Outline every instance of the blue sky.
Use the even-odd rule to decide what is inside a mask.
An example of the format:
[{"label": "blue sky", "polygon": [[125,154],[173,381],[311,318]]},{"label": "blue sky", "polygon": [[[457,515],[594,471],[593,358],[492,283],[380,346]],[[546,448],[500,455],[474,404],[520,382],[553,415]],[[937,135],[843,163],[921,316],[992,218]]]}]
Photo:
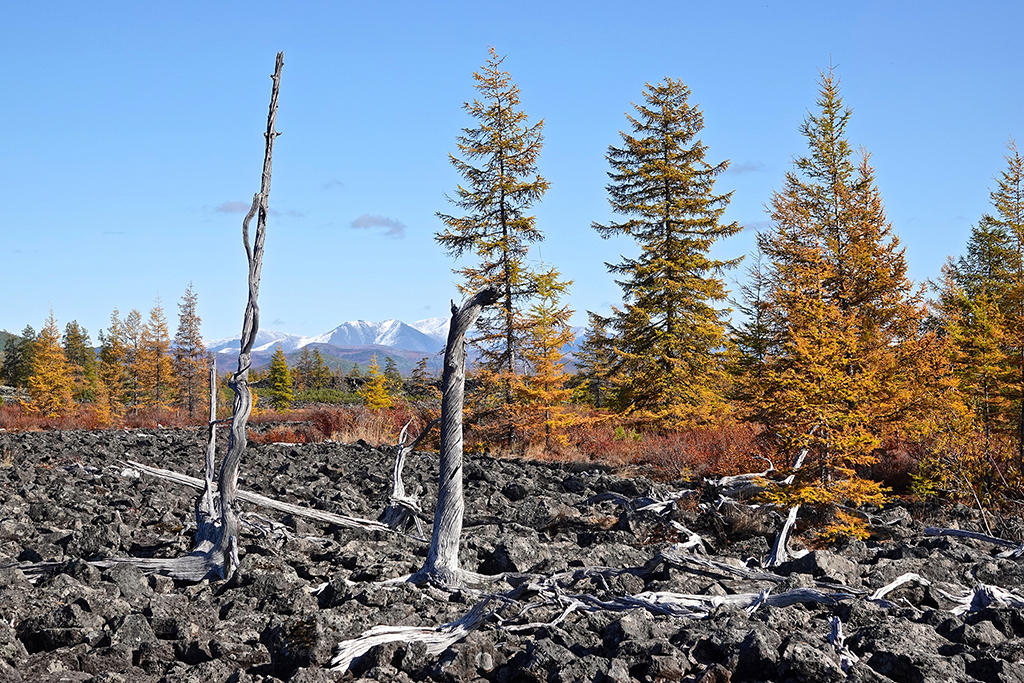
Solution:
[{"label": "blue sky", "polygon": [[[474,95],[471,77],[493,44],[521,88],[524,110],[546,121],[541,170],[552,186],[536,213],[547,238],[533,254],[575,281],[571,301],[581,323],[587,309],[606,311],[620,293],[602,264],[631,249],[627,242],[600,240],[589,224],[608,219],[605,154],[646,82],[680,77],[704,111],[710,159],[733,162],[717,189],[736,191],[726,216],[756,228],[765,225],[764,206],[804,144],[798,128],[815,97],[818,71],[834,63],[854,114],[849,130],[852,144],[870,150],[890,218],[907,249],[911,273],[918,280],[936,276],[947,255],[960,253],[971,225],[988,208],[988,195],[1010,136],[1024,137],[1024,94],[1018,36],[1024,13],[1019,3],[909,2],[685,2],[588,2],[15,3],[6,7],[0,53],[4,67],[0,167],[2,282],[0,328],[39,327],[51,306],[61,323],[76,317],[95,337],[114,307],[147,311],[159,295],[174,326],[177,301],[190,280],[198,292],[207,338],[237,336],[246,292],[238,207],[258,189],[265,118],[275,51],[285,52],[269,226],[261,298],[264,328],[316,334],[349,319],[422,318],[443,315],[455,290],[451,262],[432,240],[457,178],[446,158],[461,127],[471,124],[460,105]],[[717,246],[721,256],[743,255],[752,248],[753,228]]]}]

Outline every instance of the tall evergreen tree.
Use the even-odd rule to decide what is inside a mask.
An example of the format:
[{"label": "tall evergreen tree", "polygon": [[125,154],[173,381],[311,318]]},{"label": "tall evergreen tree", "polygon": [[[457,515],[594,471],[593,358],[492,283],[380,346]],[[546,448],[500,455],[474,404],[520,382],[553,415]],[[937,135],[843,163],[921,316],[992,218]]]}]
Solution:
[{"label": "tall evergreen tree", "polygon": [[[450,161],[466,182],[458,186],[451,203],[463,213],[459,215],[437,213],[446,228],[435,237],[450,255],[457,258],[471,253],[478,262],[455,271],[463,277],[462,290],[470,292],[492,284],[502,291],[502,299],[480,316],[474,344],[479,348],[484,381],[495,385],[502,409],[508,409],[514,401],[513,387],[523,368],[520,340],[523,332],[524,308],[534,288],[534,275],[526,261],[529,244],[543,239],[531,209],[548,189],[549,183],[538,172],[537,166],[543,143],[543,120],[531,124],[521,106],[519,88],[502,68],[503,59],[491,48],[489,57],[482,69],[473,75],[479,97],[464,104],[464,109],[478,123],[457,138],[458,155],[450,154]],[[505,439],[511,439],[511,421],[505,416]]]},{"label": "tall evergreen tree", "polygon": [[526,314],[527,332],[523,348],[523,354],[530,370],[521,380],[520,389],[524,426],[527,432],[543,433],[545,453],[551,451],[555,441],[564,442],[564,429],[572,422],[568,404],[572,391],[566,387],[568,376],[562,351],[573,339],[573,332],[569,324],[573,312],[563,301],[571,282],[559,279],[559,272],[553,268],[537,274],[537,299]]},{"label": "tall evergreen tree", "polygon": [[302,347],[299,358],[296,363],[292,374],[295,390],[300,393],[312,387],[314,364],[313,358],[308,345]]},{"label": "tall evergreen tree", "polygon": [[1011,140],[1008,146],[1005,169],[996,180],[996,188],[990,193],[993,212],[984,215],[972,229],[965,255],[945,266],[938,301],[939,317],[948,338],[953,365],[961,384],[961,389],[980,420],[987,439],[993,431],[1015,433],[1019,458],[1024,464],[1024,158]]},{"label": "tall evergreen tree", "polygon": [[74,320],[66,325],[62,342],[65,355],[73,377],[73,397],[75,401],[92,403],[96,400],[98,379],[95,352],[91,345],[88,332]]},{"label": "tall evergreen tree", "polygon": [[721,221],[732,193],[714,194],[715,179],[726,170],[728,162],[708,163],[706,146],[698,137],[704,126],[702,110],[689,103],[690,90],[681,81],[669,78],[645,87],[642,104],[634,104],[635,115],[627,115],[631,131],[621,133],[622,147],[609,146],[610,183],[607,187],[611,209],[624,220],[593,225],[602,237],[629,236],[640,246],[640,255],[608,265],[623,290],[623,309],[615,309],[610,322],[615,332],[622,407],[667,428],[706,419],[724,406],[725,366],[723,355],[726,310],[718,307],[727,297],[721,271],[739,262],[713,258],[708,254],[714,242],[739,232],[740,225]]},{"label": "tall evergreen tree", "polygon": [[276,409],[285,409],[289,408],[293,399],[292,380],[286,357],[280,345],[277,345],[272,357],[267,379],[268,392],[271,404]]},{"label": "tall evergreen tree", "polygon": [[208,372],[208,358],[201,334],[201,319],[197,312],[198,298],[190,282],[179,304],[179,320],[173,346],[173,366],[179,405],[187,410],[190,418],[194,418],[197,410],[203,402]]},{"label": "tall evergreen tree", "polygon": [[1006,158],[1006,168],[996,180],[997,186],[990,194],[994,212],[983,217],[982,222],[1004,231],[1009,236],[1013,251],[1011,280],[1003,311],[1006,321],[1007,355],[1012,368],[1013,381],[1008,387],[1008,396],[1014,406],[1019,462],[1024,467],[1024,158],[1018,150],[1014,142],[1010,141]]},{"label": "tall evergreen tree", "polygon": [[431,398],[436,399],[440,398],[440,393],[436,386],[435,378],[428,369],[429,357],[422,357],[416,364],[411,373],[410,380],[412,397],[419,399],[424,399]]},{"label": "tall evergreen tree", "polygon": [[306,375],[306,385],[312,389],[322,389],[329,388],[332,382],[332,376],[330,370],[320,352],[319,348],[314,348],[310,357],[310,361]]},{"label": "tall evergreen tree", "polygon": [[105,391],[112,415],[120,415],[128,402],[129,373],[128,366],[128,351],[125,340],[124,327],[116,307],[111,314],[109,326],[105,333],[100,332],[99,377]]},{"label": "tall evergreen tree", "polygon": [[383,374],[387,382],[389,392],[393,394],[400,392],[402,389],[403,379],[396,362],[391,356],[386,356]]},{"label": "tall evergreen tree", "polygon": [[143,402],[147,405],[162,407],[169,406],[173,398],[175,380],[170,352],[170,340],[167,322],[161,305],[158,301],[150,311],[149,319],[142,332],[139,353],[140,372],[139,371]]},{"label": "tall evergreen tree", "polygon": [[32,358],[35,341],[37,336],[35,331],[31,325],[26,325],[19,337],[9,339],[5,346],[4,362],[0,372],[0,382],[14,387],[27,388],[28,380],[32,373]]},{"label": "tall evergreen tree", "polygon": [[28,387],[30,399],[28,406],[30,410],[39,412],[49,417],[56,417],[68,413],[74,405],[72,396],[73,378],[60,342],[60,333],[52,310],[45,324],[35,341],[32,356],[31,374],[28,380]]},{"label": "tall evergreen tree", "polygon": [[124,390],[124,405],[135,410],[141,405],[144,396],[143,385],[143,377],[145,370],[145,353],[143,349],[143,325],[141,313],[136,309],[132,309],[121,323],[121,336],[125,349],[125,366],[126,370]]},{"label": "tall evergreen tree", "polygon": [[861,478],[858,469],[874,461],[883,438],[898,428],[907,429],[926,407],[934,380],[926,369],[934,339],[921,334],[924,312],[921,295],[908,279],[904,253],[886,218],[872,168],[865,157],[856,164],[844,131],[852,113],[842,103],[837,78],[830,71],[822,75],[816,110],[801,127],[809,145],[807,154],[798,158],[769,206],[774,228],[758,239],[768,261],[764,274],[768,284],[766,302],[774,348],[765,361],[759,393],[751,398],[754,416],[777,434],[783,448],[792,452],[807,447],[810,465],[801,469],[796,485],[801,501],[823,503],[880,501],[884,493],[879,484]]}]

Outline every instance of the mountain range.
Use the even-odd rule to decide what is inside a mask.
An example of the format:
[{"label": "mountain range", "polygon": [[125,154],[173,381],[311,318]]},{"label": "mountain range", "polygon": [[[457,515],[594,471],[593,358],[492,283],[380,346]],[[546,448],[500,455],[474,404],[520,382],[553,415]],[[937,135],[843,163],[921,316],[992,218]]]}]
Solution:
[{"label": "mountain range", "polygon": [[[305,348],[311,351],[316,348],[329,366],[347,371],[356,362],[365,368],[375,354],[381,367],[386,357],[391,357],[406,376],[420,359],[428,357],[428,368],[435,372],[441,370],[443,349],[446,344],[450,317],[435,317],[407,323],[396,319],[374,322],[361,320],[344,322],[329,331],[313,336],[304,336],[279,331],[261,330],[257,333],[252,355],[253,367],[260,368],[268,365],[277,345],[282,348],[291,366]],[[207,341],[207,350],[217,355],[218,365],[231,366],[239,350],[239,338]],[[565,350],[570,356],[576,349],[574,342]],[[578,339],[583,328],[573,328],[574,333]]]},{"label": "mountain range", "polygon": [[[386,357],[392,357],[403,374],[407,374],[421,358],[428,357],[428,366],[436,371],[441,368],[441,353],[446,342],[449,318],[439,317],[407,323],[394,319],[376,322],[360,320],[344,322],[332,329],[319,335],[305,336],[270,330],[261,330],[257,333],[252,355],[254,368],[267,365],[277,346],[281,347],[291,365],[304,348],[318,350],[329,366],[348,370],[355,362],[365,366],[375,354],[382,366]],[[239,348],[238,338],[207,341],[207,350],[216,354],[218,358],[229,362],[237,355]]]}]

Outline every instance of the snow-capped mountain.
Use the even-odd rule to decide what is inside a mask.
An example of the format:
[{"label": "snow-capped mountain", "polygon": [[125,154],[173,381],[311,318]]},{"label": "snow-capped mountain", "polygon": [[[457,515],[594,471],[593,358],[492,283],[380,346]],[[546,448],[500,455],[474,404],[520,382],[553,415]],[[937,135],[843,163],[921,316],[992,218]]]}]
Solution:
[{"label": "snow-capped mountain", "polygon": [[409,326],[438,341],[443,346],[447,341],[447,336],[451,318],[446,315],[441,317],[427,318],[410,323]]},{"label": "snow-capped mountain", "polygon": [[[446,343],[448,320],[444,318],[432,318],[409,324],[394,319],[377,322],[359,320],[344,322],[331,330],[315,336],[303,336],[268,330],[259,330],[253,349],[254,353],[272,353],[279,344],[286,354],[299,350],[311,344],[345,347],[379,346],[417,352],[427,355],[438,353]],[[237,354],[239,347],[239,338],[214,340],[207,343],[208,350],[220,354]]]},{"label": "snow-capped mountain", "polygon": [[426,353],[435,353],[443,346],[442,342],[401,321],[392,319],[380,322],[356,321],[345,322],[330,331],[318,336],[305,339],[303,345],[310,343],[328,344],[342,347],[376,345]]},{"label": "snow-capped mountain", "polygon": [[[296,350],[309,343],[305,337],[291,334],[260,329],[257,333],[253,351],[272,353],[278,344],[286,353]],[[206,343],[207,350],[211,352],[237,355],[240,346],[240,342],[238,337],[227,339],[214,340]]]},{"label": "snow-capped mountain", "polygon": [[[450,317],[435,317],[407,323],[394,319],[377,322],[359,320],[344,322],[331,330],[315,336],[304,336],[269,330],[259,330],[253,350],[253,367],[264,367],[279,344],[289,359],[294,359],[304,347],[317,348],[329,363],[340,362],[344,365],[354,362],[366,363],[374,355],[381,357],[388,356],[397,361],[403,372],[407,372],[421,358],[428,357],[430,366],[436,370],[440,368],[440,355],[446,343]],[[237,355],[240,341],[236,338],[207,341],[207,349],[225,359]],[[574,341],[564,351],[570,355],[576,351]],[[573,332],[579,340],[583,332],[582,328],[574,328]]]}]

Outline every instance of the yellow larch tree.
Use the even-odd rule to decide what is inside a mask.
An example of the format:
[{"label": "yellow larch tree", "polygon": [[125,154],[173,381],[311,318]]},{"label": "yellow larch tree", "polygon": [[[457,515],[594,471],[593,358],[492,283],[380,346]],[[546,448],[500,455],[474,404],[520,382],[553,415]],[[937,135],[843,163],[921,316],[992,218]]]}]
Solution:
[{"label": "yellow larch tree", "polygon": [[378,364],[376,355],[372,355],[367,380],[363,386],[360,393],[369,409],[374,410],[386,409],[393,407],[393,401],[387,390],[387,379],[381,372]]},{"label": "yellow larch tree", "polygon": [[472,409],[490,423],[493,438],[510,446],[515,439],[515,387],[524,367],[520,341],[523,337],[525,306],[534,293],[534,274],[526,262],[529,245],[544,238],[531,208],[546,192],[550,183],[538,173],[538,163],[543,143],[543,120],[531,124],[521,106],[519,89],[502,66],[504,60],[492,47],[485,65],[473,75],[478,96],[463,107],[478,125],[465,129],[457,139],[458,154],[450,154],[450,161],[465,182],[459,185],[450,201],[462,215],[437,214],[445,228],[435,236],[451,257],[473,256],[477,262],[454,271],[463,278],[460,288],[471,293],[491,284],[502,292],[500,301],[480,315],[473,344],[479,352],[479,371],[475,376],[482,389],[471,394]]},{"label": "yellow larch tree", "polygon": [[168,326],[162,307],[158,301],[150,311],[149,319],[142,331],[138,354],[139,374],[141,394],[141,400],[145,405],[163,408],[169,407],[173,398],[175,385],[174,365],[170,354],[170,340]]},{"label": "yellow larch tree", "polygon": [[568,323],[574,311],[562,302],[572,281],[560,280],[558,270],[550,269],[536,274],[537,299],[525,316],[527,334],[523,346],[523,356],[530,370],[519,380],[519,390],[523,429],[529,441],[532,434],[543,433],[544,452],[551,452],[554,443],[565,443],[564,429],[573,421],[568,403],[572,392],[566,385],[568,378],[563,350],[573,339],[573,331]]},{"label": "yellow larch tree", "polygon": [[112,418],[121,416],[127,403],[127,392],[129,380],[128,371],[128,350],[125,344],[124,327],[119,317],[119,312],[116,307],[111,314],[108,330],[100,332],[99,371],[100,383],[103,387]]},{"label": "yellow larch tree", "polygon": [[68,413],[74,406],[72,395],[74,380],[61,345],[61,335],[52,311],[35,341],[31,363],[31,373],[28,379],[29,402],[28,407],[31,411],[41,413],[49,417],[57,417]]},{"label": "yellow larch tree", "polygon": [[[875,462],[886,439],[918,430],[937,400],[942,379],[932,361],[938,349],[936,336],[922,331],[925,313],[922,294],[910,283],[903,251],[887,219],[867,155],[857,163],[844,134],[851,112],[843,104],[834,73],[822,74],[816,112],[808,116],[802,129],[808,143],[808,155],[797,158],[782,190],[775,193],[769,209],[774,228],[758,237],[766,262],[763,273],[770,346],[757,366],[763,375],[758,392],[750,394],[750,414],[776,436],[781,451],[794,455],[805,447],[809,455],[793,486],[775,492],[778,501],[825,504],[876,503],[885,499],[882,485],[865,477],[865,468]],[[849,518],[843,518],[840,525],[849,531]]]}]

